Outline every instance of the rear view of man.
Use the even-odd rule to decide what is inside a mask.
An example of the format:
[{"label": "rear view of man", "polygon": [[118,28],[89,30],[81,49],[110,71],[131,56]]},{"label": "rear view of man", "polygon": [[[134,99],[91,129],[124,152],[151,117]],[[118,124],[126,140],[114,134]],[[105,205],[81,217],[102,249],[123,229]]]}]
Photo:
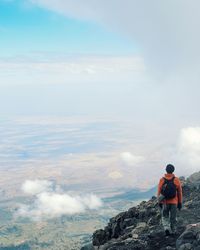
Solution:
[{"label": "rear view of man", "polygon": [[176,219],[177,207],[180,211],[182,207],[182,190],[181,183],[178,177],[176,177],[173,173],[175,169],[173,165],[169,163],[166,167],[166,172],[167,172],[160,180],[158,187],[158,199],[159,205],[161,208],[162,222],[166,235],[174,234],[176,230]]}]

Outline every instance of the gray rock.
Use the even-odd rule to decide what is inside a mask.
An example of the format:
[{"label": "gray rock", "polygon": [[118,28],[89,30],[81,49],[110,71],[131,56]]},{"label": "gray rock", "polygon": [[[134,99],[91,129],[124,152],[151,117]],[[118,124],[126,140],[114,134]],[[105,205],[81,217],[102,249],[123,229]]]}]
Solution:
[{"label": "gray rock", "polygon": [[94,246],[90,243],[91,244],[88,244],[82,247],[81,250],[95,250]]},{"label": "gray rock", "polygon": [[186,243],[182,245],[177,249],[180,250],[190,250],[194,249],[192,245],[193,244],[187,243]]},{"label": "gray rock", "polygon": [[186,229],[180,236],[177,240],[176,242],[176,246],[178,250],[190,249],[194,249],[200,246],[200,223],[196,223],[198,224],[192,224],[187,226]]},{"label": "gray rock", "polygon": [[140,234],[144,232],[145,230],[146,232],[148,228],[147,227],[147,223],[145,222],[141,222],[137,224],[136,229],[135,227],[132,231],[132,235],[135,234]]},{"label": "gray rock", "polygon": [[178,217],[177,230],[176,235],[166,237],[163,229],[160,223],[160,212],[156,197],[153,197],[148,201],[141,202],[138,206],[130,208],[129,210],[121,213],[110,219],[108,225],[103,229],[95,231],[93,235],[93,245],[98,246],[97,250],[145,250],[164,250],[187,249],[200,250],[200,224],[193,225],[189,225],[200,221],[200,193],[197,186],[200,181],[200,172],[196,175],[194,175],[186,180],[183,177],[181,181],[183,184],[183,192],[184,202],[182,211],[177,213]]}]

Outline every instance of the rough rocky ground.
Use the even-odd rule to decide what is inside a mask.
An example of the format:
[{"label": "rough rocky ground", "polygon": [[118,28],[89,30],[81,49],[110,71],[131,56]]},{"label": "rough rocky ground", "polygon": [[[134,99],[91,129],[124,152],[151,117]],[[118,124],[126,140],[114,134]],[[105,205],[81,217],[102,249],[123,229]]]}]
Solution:
[{"label": "rough rocky ground", "polygon": [[156,250],[158,249],[163,250],[172,249],[185,250],[189,249],[194,250],[200,250],[200,222],[200,197],[200,191],[199,187],[200,173],[194,174],[186,180],[182,178],[183,192],[184,201],[182,210],[178,212],[177,223],[177,234],[173,236],[166,236],[160,223],[160,213],[156,197],[152,197],[149,201],[144,201],[137,206],[131,208],[127,211],[121,213],[111,219],[105,228],[95,231],[93,235],[93,240],[92,244],[82,248],[82,250],[90,249],[109,250]]}]

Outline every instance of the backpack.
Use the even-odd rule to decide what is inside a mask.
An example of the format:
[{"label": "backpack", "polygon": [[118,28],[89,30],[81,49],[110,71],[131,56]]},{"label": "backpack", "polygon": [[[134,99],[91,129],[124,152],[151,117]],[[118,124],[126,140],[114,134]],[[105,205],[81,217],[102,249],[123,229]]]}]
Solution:
[{"label": "backpack", "polygon": [[164,181],[164,183],[161,190],[161,194],[165,197],[166,201],[168,199],[172,199],[176,197],[177,189],[176,184],[175,186],[174,181],[175,177],[173,177],[173,178],[169,180],[163,177]]}]

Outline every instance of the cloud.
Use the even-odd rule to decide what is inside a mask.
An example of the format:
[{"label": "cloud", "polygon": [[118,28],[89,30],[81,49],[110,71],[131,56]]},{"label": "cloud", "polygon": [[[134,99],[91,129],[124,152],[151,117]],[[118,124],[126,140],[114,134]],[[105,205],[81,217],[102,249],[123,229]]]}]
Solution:
[{"label": "cloud", "polygon": [[[187,0],[170,0],[166,1],[146,0],[141,1],[135,0],[112,0],[108,1],[80,0],[75,1],[71,0],[26,0],[30,3],[35,6],[57,12],[68,17],[95,22],[107,29],[118,33],[129,38],[135,44],[140,47],[137,58],[139,59],[136,64],[130,57],[100,57],[82,57],[78,59],[56,60],[27,60],[23,61],[17,60],[17,66],[13,60],[1,63],[1,77],[0,81],[2,84],[27,83],[35,84],[48,83],[70,83],[74,82],[85,83],[97,83],[101,86],[106,83],[102,89],[106,89],[101,96],[101,91],[88,93],[90,86],[80,90],[86,96],[100,96],[100,101],[106,94],[108,97],[108,102],[103,107],[103,113],[107,111],[110,103],[115,103],[111,108],[113,115],[113,110],[117,110],[117,115],[127,112],[128,116],[145,122],[154,123],[170,119],[174,119],[174,124],[176,124],[181,120],[176,117],[180,117],[184,120],[190,119],[198,114],[198,110],[200,95],[200,89],[199,85],[200,75],[199,67],[200,63],[200,52],[199,48],[200,40],[200,35],[198,31],[200,22],[199,9],[200,5],[200,1],[196,0],[191,3]],[[120,88],[119,92],[122,93],[122,100],[119,101],[119,97],[115,95],[116,88],[113,86],[113,92],[109,93],[106,88],[109,82],[120,83]],[[90,101],[89,106],[95,109],[95,114],[98,114],[99,100],[95,98]],[[75,107],[74,103],[65,103],[61,106]],[[132,88],[128,89],[127,82],[133,83]],[[149,77],[152,72],[159,80]],[[0,106],[5,107],[7,103],[3,102]],[[126,88],[129,94],[123,92]],[[71,99],[67,96],[65,100]],[[162,76],[161,80],[158,76]],[[112,101],[116,97],[116,101]]]},{"label": "cloud", "polygon": [[[34,53],[29,56],[22,56],[6,58],[0,58],[0,67],[2,70],[0,74],[0,78],[4,83],[3,79],[8,83],[10,78],[13,85],[13,77],[14,75],[17,82],[18,77],[23,83],[26,79],[26,83],[45,82],[49,83],[76,82],[82,82],[106,80],[116,81],[120,78],[136,77],[144,72],[145,68],[142,57],[136,56],[103,56],[91,55],[86,56],[76,55],[72,56],[68,55],[45,54],[34,54]],[[30,80],[30,75],[32,76]]]},{"label": "cloud", "polygon": [[[199,67],[200,63],[200,34],[198,31],[200,23],[200,14],[199,16],[200,1],[196,0],[191,3],[187,0],[171,0],[165,1],[151,0],[153,1],[145,0],[141,1],[135,0],[112,0],[108,1],[104,0],[99,1],[87,0],[84,1],[80,0],[75,1],[71,0],[28,0],[35,6],[53,11],[65,16],[97,23],[109,31],[119,33],[121,36],[126,37],[138,48],[139,57],[142,58],[145,71],[136,76],[128,71],[124,73],[118,74],[116,69],[112,79],[105,71],[99,74],[95,74],[97,81],[104,82],[117,81],[121,83],[121,90],[125,89],[125,83],[129,82],[137,84],[139,92],[135,91],[131,92],[133,97],[127,110],[130,110],[130,106],[135,107],[134,111],[134,119],[140,119],[144,118],[147,121],[158,119],[158,121],[168,119],[175,119],[176,125],[179,121],[176,120],[178,116],[186,120],[193,115],[197,116],[200,96],[200,89],[199,85],[200,75]],[[89,79],[81,78],[82,82]],[[121,65],[127,65],[124,61]],[[87,74],[94,77],[94,74]],[[137,103],[133,103],[135,99]],[[110,99],[114,98],[111,95]]]},{"label": "cloud", "polygon": [[187,0],[170,0],[166,1],[148,0],[141,1],[135,0],[112,0],[108,1],[104,0],[100,1],[87,0],[85,1],[79,0],[75,1],[71,0],[28,0],[33,4],[59,13],[68,17],[85,20],[91,20],[100,24],[106,27],[129,37],[134,43],[138,43],[141,47],[142,52],[146,61],[149,62],[149,67],[153,66],[156,71],[161,71],[166,72],[175,74],[179,69],[183,74],[185,69],[194,71],[194,66],[200,62],[200,49],[199,51],[200,35],[198,31],[200,20],[199,11],[200,6],[200,2],[197,0],[191,2]]},{"label": "cloud", "polygon": [[120,157],[123,162],[124,163],[129,166],[134,166],[144,161],[144,157],[143,156],[135,155],[131,154],[133,153],[128,152],[125,152],[121,153]]},{"label": "cloud", "polygon": [[183,128],[181,131],[179,140],[178,145],[178,157],[180,162],[186,166],[185,171],[186,169],[187,174],[190,174],[196,171],[200,171],[200,127],[189,127],[187,128]]},{"label": "cloud", "polygon": [[144,63],[142,57],[136,56],[103,56],[91,55],[86,56],[76,55],[72,56],[68,55],[63,56],[54,54],[54,55],[43,54],[39,55],[34,53],[29,56],[22,56],[6,58],[0,58],[0,67],[4,70],[8,71],[11,67],[12,70],[30,70],[38,72],[48,72],[61,73],[66,72],[64,73],[80,74],[84,73],[93,74],[100,72],[114,73],[126,71],[139,71],[139,72],[144,70]]},{"label": "cloud", "polygon": [[102,202],[100,198],[93,194],[79,195],[73,196],[69,194],[63,193],[60,187],[53,188],[53,183],[49,181],[43,180],[36,180],[32,181],[28,180],[22,185],[22,189],[24,190],[26,194],[35,195],[32,203],[27,205],[23,204],[19,204],[19,207],[16,214],[17,216],[28,217],[33,220],[40,220],[42,219],[58,217],[62,215],[71,215],[79,213],[84,213],[88,209],[92,210],[100,208],[102,206]]},{"label": "cloud", "polygon": [[53,183],[49,181],[45,180],[27,180],[23,183],[22,187],[22,191],[26,194],[31,195],[35,195],[41,193],[41,192],[52,191],[53,185]]}]

